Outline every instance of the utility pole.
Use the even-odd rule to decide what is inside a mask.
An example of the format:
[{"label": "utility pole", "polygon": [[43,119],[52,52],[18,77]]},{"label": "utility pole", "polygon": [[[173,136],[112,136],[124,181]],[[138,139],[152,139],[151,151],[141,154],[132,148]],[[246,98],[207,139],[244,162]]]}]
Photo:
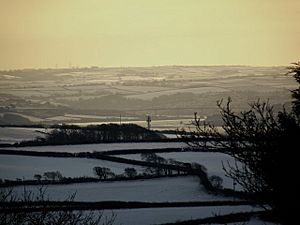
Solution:
[{"label": "utility pole", "polygon": [[120,126],[122,122],[121,117],[121,113],[120,115]]}]

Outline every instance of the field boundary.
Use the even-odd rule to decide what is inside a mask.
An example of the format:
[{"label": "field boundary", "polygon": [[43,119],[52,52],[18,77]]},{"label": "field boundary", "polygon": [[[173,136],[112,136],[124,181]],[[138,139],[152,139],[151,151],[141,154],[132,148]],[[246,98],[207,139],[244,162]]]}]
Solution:
[{"label": "field boundary", "polygon": [[[256,211],[254,212],[246,212],[234,213],[223,215],[218,215],[210,217],[203,218],[201,219],[189,220],[171,223],[167,223],[159,224],[160,225],[191,225],[210,224],[228,224],[242,222],[246,222],[247,225],[247,221],[254,217],[264,217],[266,216],[271,212],[267,211]],[[263,220],[262,223],[264,224]]]},{"label": "field boundary", "polygon": [[0,202],[0,211],[4,213],[29,212],[54,211],[59,211],[82,210],[96,210],[119,209],[128,209],[151,208],[164,208],[187,207],[199,207],[222,206],[232,206],[251,205],[253,206],[258,204],[252,201],[214,201],[192,202],[134,202],[114,201],[92,202],[57,201],[46,201],[40,202]]}]

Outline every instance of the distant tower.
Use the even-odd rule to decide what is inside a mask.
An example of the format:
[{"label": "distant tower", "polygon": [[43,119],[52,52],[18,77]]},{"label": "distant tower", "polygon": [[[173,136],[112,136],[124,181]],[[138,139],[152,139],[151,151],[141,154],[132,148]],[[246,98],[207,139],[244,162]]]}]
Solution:
[{"label": "distant tower", "polygon": [[150,115],[147,115],[147,120],[146,121],[148,126],[148,130],[150,130],[151,126],[151,119]]}]

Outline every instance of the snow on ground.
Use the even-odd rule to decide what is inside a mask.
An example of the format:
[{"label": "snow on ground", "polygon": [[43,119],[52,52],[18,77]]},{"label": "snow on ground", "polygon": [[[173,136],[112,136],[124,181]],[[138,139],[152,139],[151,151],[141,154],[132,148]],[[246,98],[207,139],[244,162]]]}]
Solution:
[{"label": "snow on ground", "polygon": [[[212,195],[205,192],[203,187],[200,183],[198,177],[194,176],[189,176],[187,177],[159,178],[147,180],[123,181],[88,183],[61,185],[51,185],[47,186],[47,194],[51,200],[65,200],[69,196],[76,192],[75,201],[89,201],[93,202],[98,201],[108,201],[112,200],[117,201],[132,201],[155,202],[162,202],[167,201],[171,202],[182,201],[186,202],[191,201],[229,200],[233,200],[231,198]],[[26,186],[27,191],[38,192],[38,186]],[[24,187],[16,187],[15,189],[16,193],[22,193]]]},{"label": "snow on ground", "polygon": [[0,143],[13,143],[24,140],[32,140],[37,137],[39,136],[42,137],[45,135],[40,132],[36,132],[39,131],[45,131],[45,129],[39,128],[30,128],[12,127],[0,127]]},{"label": "snow on ground", "polygon": [[[210,217],[217,215],[223,215],[231,213],[246,212],[261,210],[260,208],[255,208],[251,206],[215,206],[211,207],[186,207],[164,208],[137,209],[115,210],[111,211],[109,210],[105,210],[103,216],[109,218],[110,218],[113,212],[116,216],[115,225],[142,225],[159,224],[180,221]],[[251,221],[248,225],[252,225],[265,224],[261,221],[257,220],[253,220],[253,224]],[[260,223],[254,223],[256,222],[262,222]],[[243,224],[242,222],[238,224]]]},{"label": "snow on ground", "polygon": [[69,177],[90,176],[94,176],[93,171],[93,167],[97,166],[110,168],[113,173],[120,174],[124,173],[124,169],[128,167],[133,167],[139,172],[143,172],[144,168],[143,167],[126,164],[118,163],[102,160],[79,158],[66,158],[44,157],[23,156],[9,155],[0,155],[0,178],[5,179],[14,179],[18,178],[23,179],[32,179],[35,174],[42,174],[48,171],[60,171],[64,177]]},{"label": "snow on ground", "polygon": [[[238,222],[232,223],[227,223],[227,225],[280,225],[278,224],[277,224],[270,222],[263,221],[257,218],[252,218],[251,220],[246,222],[245,224],[245,222],[241,222],[237,223]],[[220,225],[218,224],[210,224],[213,225]]]},{"label": "snow on ground", "polygon": [[172,134],[162,133],[166,138],[171,139],[176,139],[177,137],[177,135],[176,134]]},{"label": "snow on ground", "polygon": [[130,149],[146,149],[169,148],[183,148],[188,146],[184,143],[180,142],[145,142],[139,143],[133,142],[131,143],[112,143],[94,144],[90,144],[68,145],[46,146],[33,146],[27,147],[13,148],[15,147],[9,148],[4,148],[6,149],[10,149],[34,151],[44,152],[48,151],[53,152],[71,152],[73,153],[78,152],[82,152],[105,151],[113,150]]},{"label": "snow on ground", "polygon": [[[234,165],[235,161],[231,156],[222,153],[202,152],[173,152],[171,153],[158,153],[156,154],[166,159],[174,159],[178,161],[191,163],[193,162],[198,163],[206,167],[209,176],[214,175],[220,176],[223,180],[223,186],[227,188],[233,188],[233,183],[232,179],[225,176],[225,171],[223,170],[222,161],[225,167],[228,165],[227,162],[231,164],[232,165]],[[120,155],[120,157],[132,159],[141,160],[141,154],[133,154],[129,155]],[[236,189],[238,188],[237,186]]]}]

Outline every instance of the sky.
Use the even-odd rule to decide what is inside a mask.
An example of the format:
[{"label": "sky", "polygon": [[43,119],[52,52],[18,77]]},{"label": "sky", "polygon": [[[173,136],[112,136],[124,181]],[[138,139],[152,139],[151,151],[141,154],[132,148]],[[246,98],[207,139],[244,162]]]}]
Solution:
[{"label": "sky", "polygon": [[97,66],[101,67],[179,65],[250,65],[257,66],[282,65],[286,66],[300,60],[300,0],[294,0],[0,0],[0,69],[43,68],[67,67],[74,66],[82,67]]}]

